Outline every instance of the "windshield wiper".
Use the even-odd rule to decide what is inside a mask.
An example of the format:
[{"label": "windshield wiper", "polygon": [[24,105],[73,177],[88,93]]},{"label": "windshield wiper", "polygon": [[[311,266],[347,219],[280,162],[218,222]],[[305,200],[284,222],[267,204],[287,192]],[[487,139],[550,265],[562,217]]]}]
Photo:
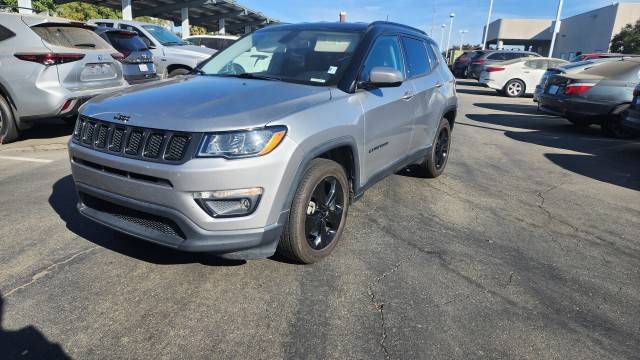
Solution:
[{"label": "windshield wiper", "polygon": [[166,46],[181,45],[187,45],[187,43],[186,42],[182,42],[175,41],[171,42],[166,42],[162,44]]},{"label": "windshield wiper", "polygon": [[278,81],[282,81],[282,79],[278,77],[274,76],[267,75],[263,75],[252,73],[242,73],[238,74],[224,74],[221,76],[231,77],[235,77],[245,79],[254,79],[263,80]]}]

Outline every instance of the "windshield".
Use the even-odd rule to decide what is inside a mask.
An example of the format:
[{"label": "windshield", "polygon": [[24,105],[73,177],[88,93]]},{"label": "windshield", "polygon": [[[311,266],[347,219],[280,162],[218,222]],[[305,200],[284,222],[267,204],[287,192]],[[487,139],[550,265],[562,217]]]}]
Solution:
[{"label": "windshield", "polygon": [[361,39],[361,33],[348,31],[297,30],[282,30],[275,29],[259,31],[242,38],[226,49],[220,52],[200,67],[201,74],[207,75],[230,76],[248,76],[275,79],[288,82],[301,83],[310,85],[329,86],[336,85],[352,60],[353,54]]},{"label": "windshield", "polygon": [[175,34],[169,31],[162,26],[154,25],[143,25],[142,27],[154,38],[164,46],[177,45],[188,45],[189,43],[181,39]]}]

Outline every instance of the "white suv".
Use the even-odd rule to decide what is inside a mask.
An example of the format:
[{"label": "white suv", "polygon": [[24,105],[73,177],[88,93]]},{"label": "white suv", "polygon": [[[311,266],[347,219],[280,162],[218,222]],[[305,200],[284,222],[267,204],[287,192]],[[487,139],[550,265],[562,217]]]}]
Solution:
[{"label": "white suv", "polygon": [[18,138],[19,132],[31,126],[36,119],[58,116],[70,118],[74,116],[78,107],[86,100],[97,95],[121,89],[129,85],[123,78],[122,66],[118,59],[121,55],[106,42],[83,24],[61,18],[33,15],[24,15],[12,13],[0,13],[0,143],[8,143]]}]

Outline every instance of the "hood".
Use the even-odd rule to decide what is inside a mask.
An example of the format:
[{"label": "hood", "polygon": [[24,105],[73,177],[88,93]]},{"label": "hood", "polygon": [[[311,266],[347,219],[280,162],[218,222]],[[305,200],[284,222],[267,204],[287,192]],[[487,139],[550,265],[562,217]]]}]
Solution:
[{"label": "hood", "polygon": [[167,46],[164,48],[165,54],[171,54],[189,56],[194,56],[199,57],[204,59],[216,53],[216,50],[211,49],[203,47],[192,45],[181,45],[177,46]]},{"label": "hood", "polygon": [[80,110],[81,114],[98,119],[113,122],[116,115],[121,114],[131,117],[126,125],[177,131],[197,132],[220,131],[261,127],[270,122],[329,100],[331,96],[328,88],[271,81],[191,75],[130,87],[121,91],[96,97],[85,104]]}]

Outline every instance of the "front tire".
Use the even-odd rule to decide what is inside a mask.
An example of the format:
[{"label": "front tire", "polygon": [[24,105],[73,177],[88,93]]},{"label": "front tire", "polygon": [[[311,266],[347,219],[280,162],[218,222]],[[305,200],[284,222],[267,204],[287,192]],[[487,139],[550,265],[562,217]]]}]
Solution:
[{"label": "front tire", "polygon": [[523,96],[525,92],[525,83],[520,80],[516,79],[512,79],[506,84],[503,90],[505,95],[512,98],[515,98]]},{"label": "front tire", "polygon": [[319,158],[311,161],[304,174],[294,196],[288,220],[277,249],[278,254],[299,263],[308,264],[318,262],[330,254],[336,246],[342,234],[345,224],[349,202],[350,186],[344,168],[339,164],[331,160]]},{"label": "front tire", "polygon": [[18,139],[19,135],[19,131],[16,125],[15,117],[11,106],[6,99],[2,96],[0,96],[0,144],[6,143],[10,143]]},{"label": "front tire", "polygon": [[425,176],[429,178],[438,178],[444,171],[448,161],[451,141],[451,129],[449,121],[445,118],[443,118],[440,123],[433,146],[432,146],[431,151],[427,156],[423,163],[419,164]]}]

